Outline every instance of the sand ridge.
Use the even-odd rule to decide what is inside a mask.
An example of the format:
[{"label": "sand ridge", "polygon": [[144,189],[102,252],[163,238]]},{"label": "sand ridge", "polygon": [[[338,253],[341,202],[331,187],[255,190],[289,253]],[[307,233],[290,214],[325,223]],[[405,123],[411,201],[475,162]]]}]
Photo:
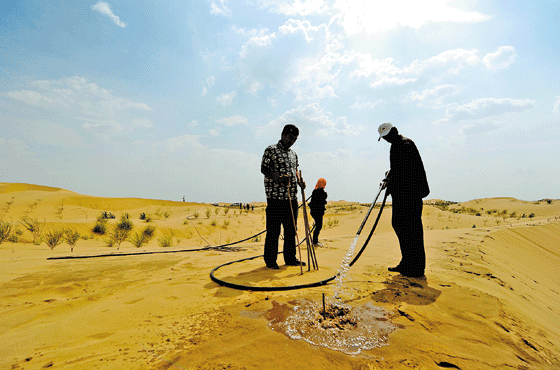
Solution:
[{"label": "sand ridge", "polygon": [[[390,205],[384,212],[377,230],[360,260],[351,269],[343,299],[351,305],[370,303],[392,312],[391,320],[401,328],[390,334],[388,345],[352,356],[289,338],[270,329],[266,317],[274,302],[282,304],[299,299],[319,300],[323,293],[332,297],[333,285],[288,292],[261,292],[241,291],[219,286],[208,279],[210,269],[225,263],[262,254],[263,238],[238,244],[235,249],[67,260],[46,260],[50,257],[162,250],[156,238],[172,230],[175,243],[171,250],[221,244],[254,235],[263,229],[263,204],[248,212],[203,204],[149,200],[92,197],[71,192],[17,184],[0,184],[0,204],[3,220],[17,223],[24,216],[40,219],[52,227],[73,227],[88,236],[101,210],[114,213],[117,218],[128,212],[137,230],[146,224],[138,218],[141,213],[152,214],[158,231],[152,242],[138,249],[125,241],[118,250],[107,247],[102,236],[79,240],[73,253],[64,242],[52,250],[44,243],[33,245],[31,234],[20,225],[19,241],[0,243],[0,335],[0,368],[27,369],[45,368],[74,369],[261,369],[265,368],[292,369],[295,365],[326,369],[555,369],[560,367],[560,332],[556,324],[560,318],[560,282],[556,272],[560,261],[560,204],[558,200],[531,202],[507,198],[489,198],[441,207],[425,206],[423,214],[427,255],[426,279],[411,279],[386,271],[399,260],[398,242],[390,226]],[[325,220],[332,222],[321,234],[325,246],[316,251],[320,270],[300,274],[299,268],[282,266],[276,271],[265,269],[260,258],[220,268],[219,277],[236,282],[267,286],[301,284],[336,273],[368,206],[344,201],[330,203]],[[453,208],[477,208],[481,215],[453,212]],[[372,226],[375,210],[365,228],[364,235]]]}]

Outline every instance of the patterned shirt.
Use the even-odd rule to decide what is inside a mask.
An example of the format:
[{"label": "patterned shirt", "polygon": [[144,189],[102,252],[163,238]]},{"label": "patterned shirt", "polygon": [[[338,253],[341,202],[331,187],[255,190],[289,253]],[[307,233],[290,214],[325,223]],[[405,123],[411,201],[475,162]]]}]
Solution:
[{"label": "patterned shirt", "polygon": [[290,176],[289,186],[290,190],[290,196],[292,200],[297,200],[297,185],[296,174],[298,166],[298,160],[297,155],[293,150],[286,148],[280,140],[279,142],[266,148],[262,158],[261,167],[261,171],[265,176],[264,181],[266,197],[269,199],[288,200],[287,185],[273,181],[272,174],[277,173],[281,176]]}]

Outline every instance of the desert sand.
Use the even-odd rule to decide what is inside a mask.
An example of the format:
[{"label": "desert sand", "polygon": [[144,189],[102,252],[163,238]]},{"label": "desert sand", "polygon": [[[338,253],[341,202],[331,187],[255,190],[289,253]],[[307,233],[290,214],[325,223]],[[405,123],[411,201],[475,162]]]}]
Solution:
[{"label": "desert sand", "polygon": [[[387,330],[377,346],[351,354],[301,339],[292,339],[278,328],[298,306],[334,299],[337,280],[318,287],[284,291],[238,290],[218,285],[209,278],[210,270],[229,262],[262,255],[264,235],[224,247],[214,247],[243,240],[264,230],[264,203],[253,203],[254,210],[240,212],[239,207],[146,199],[94,197],[56,188],[24,184],[0,183],[0,218],[13,224],[12,237],[0,244],[0,369],[9,369],[407,369],[560,369],[560,200],[523,201],[511,198],[489,198],[454,204],[427,199],[423,214],[427,260],[426,278],[408,278],[386,270],[400,261],[398,242],[390,224],[391,210],[389,203],[367,248],[339,287],[339,299],[347,307],[380,313],[376,323]],[[316,249],[319,270],[285,266],[279,255],[280,271],[265,268],[261,257],[225,265],[214,272],[220,280],[255,287],[281,287],[322,281],[336,274],[370,205],[330,200],[321,237],[324,246]],[[128,215],[135,232],[149,224],[139,216],[148,215],[156,229],[153,239],[137,249],[129,240],[109,247],[107,236],[123,214]],[[51,249],[43,240],[35,239],[20,221],[25,217],[45,225],[43,233],[63,228],[75,230],[82,236],[72,250],[65,241]],[[106,236],[91,232],[102,211],[113,213]],[[361,248],[379,211],[373,210],[355,249]],[[300,212],[298,231],[300,240],[305,236]],[[159,246],[163,235],[172,241],[171,247]],[[307,261],[305,243],[301,244],[303,260]],[[356,315],[358,321],[366,320],[364,311]],[[339,329],[351,334],[352,326]],[[297,324],[304,328],[309,323],[302,321]]]}]

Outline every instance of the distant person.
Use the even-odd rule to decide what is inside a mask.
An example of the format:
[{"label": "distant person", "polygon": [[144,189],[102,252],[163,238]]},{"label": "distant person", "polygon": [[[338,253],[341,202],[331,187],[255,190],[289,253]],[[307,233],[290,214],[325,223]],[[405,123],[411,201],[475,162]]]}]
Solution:
[{"label": "distant person", "polygon": [[424,167],[418,149],[412,140],[399,134],[398,130],[390,123],[382,123],[378,129],[380,136],[378,140],[382,138],[391,144],[390,153],[390,170],[384,180],[384,186],[392,198],[392,226],[398,238],[402,257],[400,263],[395,267],[390,267],[389,271],[398,272],[405,276],[414,277],[420,277],[424,276],[426,260],[423,236],[422,213],[423,203],[422,198],[426,197],[430,192]]},{"label": "distant person", "polygon": [[[287,124],[283,129],[280,140],[275,144],[268,146],[264,152],[261,164],[261,172],[264,176],[264,184],[267,201],[266,214],[266,235],[264,249],[264,260],[267,267],[273,269],[280,269],[277,263],[278,247],[278,241],[282,225],[284,233],[284,247],[283,252],[285,264],[289,266],[299,266],[300,262],[296,257],[296,230],[294,225],[297,221],[298,206],[297,197],[298,192],[296,174],[298,167],[298,158],[296,153],[289,148],[296,142],[299,135],[299,130],[295,125]],[[299,185],[305,188],[305,182]]]},{"label": "distant person", "polygon": [[327,194],[324,189],[326,186],[326,181],[324,178],[320,178],[317,182],[316,186],[312,193],[310,202],[309,203],[310,213],[313,218],[315,222],[315,228],[313,234],[313,239],[312,241],[315,246],[323,246],[318,240],[319,235],[323,225],[323,217],[326,209],[325,205],[327,204]]}]

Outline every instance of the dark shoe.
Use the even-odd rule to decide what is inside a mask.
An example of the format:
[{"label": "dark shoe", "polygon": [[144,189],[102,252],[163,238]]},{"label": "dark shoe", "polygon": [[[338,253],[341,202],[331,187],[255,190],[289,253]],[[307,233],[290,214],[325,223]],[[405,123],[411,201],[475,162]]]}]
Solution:
[{"label": "dark shoe", "polygon": [[424,272],[412,272],[404,271],[400,273],[406,277],[416,278],[420,278],[424,276]]},{"label": "dark shoe", "polygon": [[[300,261],[298,260],[293,260],[295,261],[286,262],[285,265],[290,266],[300,266]],[[301,262],[301,266],[306,266],[306,263],[305,262]]]},{"label": "dark shoe", "polygon": [[400,272],[401,267],[400,266],[396,266],[394,267],[390,267],[389,266],[388,271],[393,272]]},{"label": "dark shoe", "polygon": [[277,263],[273,263],[275,264],[267,264],[266,267],[270,269],[276,269],[276,270],[280,269],[280,268]]}]

